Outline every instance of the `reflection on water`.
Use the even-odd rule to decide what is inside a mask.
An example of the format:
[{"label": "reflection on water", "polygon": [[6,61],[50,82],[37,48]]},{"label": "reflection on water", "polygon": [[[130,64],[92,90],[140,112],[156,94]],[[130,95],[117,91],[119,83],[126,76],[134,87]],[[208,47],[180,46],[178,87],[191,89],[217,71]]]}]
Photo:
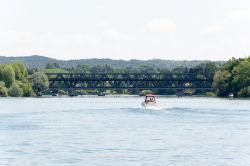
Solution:
[{"label": "reflection on water", "polygon": [[137,166],[186,165],[250,165],[250,100],[233,100],[210,98],[158,98],[156,107],[147,108],[143,108],[139,105],[144,98],[138,97],[79,97],[77,98],[0,98],[0,165],[9,166],[77,166],[87,165],[89,166],[102,165],[117,165],[122,166],[133,165]]}]

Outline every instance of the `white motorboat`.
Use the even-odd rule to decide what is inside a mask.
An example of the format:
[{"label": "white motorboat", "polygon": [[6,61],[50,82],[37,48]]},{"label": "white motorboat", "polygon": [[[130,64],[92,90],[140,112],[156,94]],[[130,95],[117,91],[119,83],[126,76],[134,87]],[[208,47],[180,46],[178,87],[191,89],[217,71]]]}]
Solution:
[{"label": "white motorboat", "polygon": [[145,96],[145,100],[140,104],[144,107],[152,106],[156,105],[156,100],[154,95],[152,94],[148,94]]},{"label": "white motorboat", "polygon": [[229,97],[230,99],[234,98],[234,94],[233,93],[229,93]]}]

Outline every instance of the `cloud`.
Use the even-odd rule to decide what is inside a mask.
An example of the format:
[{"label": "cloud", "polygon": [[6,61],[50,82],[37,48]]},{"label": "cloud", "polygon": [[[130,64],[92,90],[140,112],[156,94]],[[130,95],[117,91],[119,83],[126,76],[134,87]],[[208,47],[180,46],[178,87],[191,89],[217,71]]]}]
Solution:
[{"label": "cloud", "polygon": [[96,12],[100,12],[100,13],[104,12],[107,8],[105,5],[101,4],[97,5],[95,8]]},{"label": "cloud", "polygon": [[205,29],[202,33],[205,34],[215,34],[232,33],[238,33],[243,34],[243,30],[244,32],[247,28],[247,31],[249,31],[250,25],[250,9],[248,10],[242,10],[234,11],[230,13],[225,17],[218,23],[214,25],[212,25]]},{"label": "cloud", "polygon": [[97,58],[101,58],[105,55],[106,57],[117,54],[122,51],[126,50],[128,44],[130,39],[128,35],[114,28],[109,27],[105,27],[101,32],[91,33],[68,33],[36,32],[26,32],[14,31],[0,32],[0,55],[11,56],[18,56],[22,55],[24,56],[37,54],[62,59],[71,59],[90,58],[94,57]]},{"label": "cloud", "polygon": [[0,32],[0,55],[30,55],[34,54],[47,55],[58,56],[58,58],[65,58],[73,54],[80,54],[91,49],[93,49],[100,45],[101,40],[98,36],[93,34],[71,33],[37,33],[25,32],[10,31],[6,32]]},{"label": "cloud", "polygon": [[250,9],[246,9],[248,10],[240,10],[234,11],[230,13],[229,14],[226,18],[225,21],[235,21],[244,19],[249,18],[250,18]]},{"label": "cloud", "polygon": [[[211,54],[222,55],[229,58],[234,56],[235,57],[239,57],[246,56],[250,54],[250,49],[249,45],[250,41],[250,10],[237,10],[239,11],[234,11],[230,13],[226,16],[218,23],[210,26],[201,32],[201,37],[200,35],[201,40],[199,43],[199,48],[205,52],[211,52]],[[217,58],[216,56],[214,59]]]},{"label": "cloud", "polygon": [[207,35],[212,34],[218,33],[222,30],[222,26],[220,25],[211,25],[213,26],[209,26],[208,28],[204,28],[206,29],[202,31],[201,34]]},{"label": "cloud", "polygon": [[161,33],[170,33],[175,32],[176,28],[176,25],[171,19],[167,18],[156,18],[146,24],[145,28],[144,28],[146,32]]},{"label": "cloud", "polygon": [[104,29],[102,32],[102,37],[107,39],[117,41],[124,40],[128,40],[129,38],[129,36],[124,33],[121,32],[114,28],[109,27],[109,28]]}]

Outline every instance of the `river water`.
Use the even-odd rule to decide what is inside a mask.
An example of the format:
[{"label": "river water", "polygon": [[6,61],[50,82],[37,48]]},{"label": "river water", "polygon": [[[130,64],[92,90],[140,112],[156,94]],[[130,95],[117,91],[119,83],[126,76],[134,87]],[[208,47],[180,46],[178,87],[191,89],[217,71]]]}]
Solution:
[{"label": "river water", "polygon": [[213,98],[195,97],[185,97],[181,98],[169,97],[158,97],[157,100],[158,105],[150,109],[141,108],[140,104],[143,99],[142,97],[76,97],[72,98],[62,97],[54,98],[0,98],[0,166],[7,166],[126,166],[164,166],[171,165],[186,166],[225,166],[229,165],[238,166],[243,166],[250,165],[250,100],[235,100]]}]

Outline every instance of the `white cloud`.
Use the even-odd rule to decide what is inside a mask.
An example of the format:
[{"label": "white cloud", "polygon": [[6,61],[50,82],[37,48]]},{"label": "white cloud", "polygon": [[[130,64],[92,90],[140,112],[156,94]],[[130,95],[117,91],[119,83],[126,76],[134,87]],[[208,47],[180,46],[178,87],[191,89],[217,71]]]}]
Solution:
[{"label": "white cloud", "polygon": [[210,26],[201,32],[202,34],[207,35],[212,34],[219,33],[222,29],[221,25],[212,25],[214,26]]},{"label": "white cloud", "polygon": [[101,20],[100,20],[98,25],[102,28],[105,28],[109,26],[109,22],[107,20],[103,19]]},{"label": "white cloud", "polygon": [[[218,23],[207,28],[202,32],[205,34],[220,34],[228,32],[229,33],[233,33],[237,32],[238,33],[243,34],[243,30],[247,29],[247,31],[249,31],[250,25],[250,9],[248,10],[242,10],[234,11],[230,13],[223,19]],[[250,33],[248,33],[244,35],[248,35]]]},{"label": "white cloud", "polygon": [[105,11],[107,8],[105,5],[101,4],[99,5],[97,5],[95,9],[96,9],[97,12],[101,12],[101,13]]},{"label": "white cloud", "polygon": [[101,39],[93,34],[69,33],[37,33],[25,32],[10,31],[6,32],[0,32],[0,55],[10,55],[14,56],[23,55],[30,55],[34,54],[45,55],[49,56],[50,55],[65,59],[71,55],[75,55],[79,57],[83,52],[96,48],[100,43]]},{"label": "white cloud", "polygon": [[165,33],[171,33],[175,31],[176,29],[176,25],[171,19],[167,18],[156,18],[151,21],[147,23],[144,29],[146,29],[144,30],[148,32]]},{"label": "white cloud", "polygon": [[245,9],[247,10],[240,10],[234,11],[230,13],[229,14],[225,20],[226,21],[231,21],[235,20],[234,21],[243,19],[250,18],[250,9]]},{"label": "white cloud", "polygon": [[[65,0],[55,0],[52,2],[48,0],[25,0],[25,2],[15,3],[7,1],[0,5],[0,54],[5,56],[16,55],[26,55],[37,54],[66,59],[88,58],[92,57],[99,58],[103,57],[128,59],[133,58],[146,59],[153,58],[176,59],[227,59],[233,56],[243,56],[250,53],[250,0],[244,0],[233,1],[223,0],[211,0],[206,2],[197,0],[185,1],[172,1],[162,0],[154,1],[150,0],[142,1],[118,1],[114,0],[100,1],[87,1],[77,0],[73,4]],[[225,14],[236,9],[247,9],[232,12],[225,16]]]},{"label": "white cloud", "polygon": [[109,27],[109,28],[104,29],[102,33],[102,37],[107,39],[116,40],[114,41],[124,40],[128,40],[129,38],[129,36],[124,33],[121,32],[114,28]]},{"label": "white cloud", "polygon": [[[126,52],[130,38],[127,34],[121,32],[114,28],[108,27],[99,32],[94,33],[96,34],[86,33],[40,33],[22,32],[12,31],[4,32],[0,32],[0,55],[17,56],[23,55],[24,56],[37,54],[62,59],[70,59],[93,58],[99,58],[108,57],[112,55],[114,59],[119,52]],[[123,54],[116,58],[120,58],[126,59],[126,55]]]},{"label": "white cloud", "polygon": [[[219,56],[213,58],[216,59],[220,56],[221,58],[222,59],[226,57],[230,58],[231,57],[239,57],[246,56],[250,54],[250,49],[249,45],[250,41],[250,10],[240,10],[238,11],[234,11],[230,13],[226,16],[218,23],[207,28],[201,33],[201,41],[199,44],[199,48],[205,52],[211,52],[209,53],[218,55]],[[225,55],[222,57],[220,55]]]}]

